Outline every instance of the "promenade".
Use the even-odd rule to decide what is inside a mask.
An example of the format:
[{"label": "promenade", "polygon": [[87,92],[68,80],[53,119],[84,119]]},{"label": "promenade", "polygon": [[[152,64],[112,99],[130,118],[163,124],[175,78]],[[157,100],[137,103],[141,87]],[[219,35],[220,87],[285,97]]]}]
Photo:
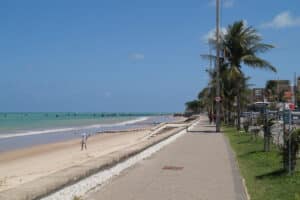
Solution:
[{"label": "promenade", "polygon": [[214,133],[214,126],[209,125],[206,118],[202,117],[197,125],[192,128],[184,135],[149,158],[124,171],[121,175],[115,177],[97,190],[87,194],[83,199],[96,200],[141,200],[151,200],[155,199],[164,200],[246,200],[245,194],[241,179],[231,151],[226,139],[222,133]]}]

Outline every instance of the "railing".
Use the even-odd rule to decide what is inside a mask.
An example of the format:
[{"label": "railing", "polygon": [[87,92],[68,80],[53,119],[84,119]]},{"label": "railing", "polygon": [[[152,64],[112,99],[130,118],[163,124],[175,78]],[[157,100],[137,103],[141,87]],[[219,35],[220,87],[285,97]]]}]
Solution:
[{"label": "railing", "polygon": [[[275,124],[269,128],[272,136],[273,143],[279,146],[280,146],[284,145],[284,141],[283,126],[284,126],[283,119],[283,115],[284,115],[283,111],[279,111],[267,110],[266,113],[268,119],[272,118],[275,119]],[[249,132],[252,134],[258,135],[262,137],[263,137],[264,134],[262,125],[260,126],[257,125],[257,121],[258,117],[263,116],[264,116],[262,113],[258,112],[243,112],[242,115],[242,122],[246,120],[249,122]],[[300,128],[300,112],[298,111],[292,111],[291,114],[291,126],[294,128]],[[258,131],[256,130],[261,129]],[[252,131],[255,130],[257,131]]]}]

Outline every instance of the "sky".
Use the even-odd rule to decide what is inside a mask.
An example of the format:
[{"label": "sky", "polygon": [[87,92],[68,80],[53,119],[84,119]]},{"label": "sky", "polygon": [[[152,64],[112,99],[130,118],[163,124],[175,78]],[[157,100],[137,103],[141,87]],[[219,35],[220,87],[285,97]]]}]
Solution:
[{"label": "sky", "polygon": [[[185,102],[196,98],[199,91],[206,86],[208,79],[205,70],[210,64],[199,55],[208,54],[209,50],[206,39],[215,27],[215,3],[211,0],[102,0],[53,0],[49,1],[31,0],[1,0],[0,5],[0,96],[0,112],[40,112],[47,111],[106,112],[183,112]],[[255,27],[263,37],[264,42],[274,44],[276,48],[261,56],[277,67],[278,72],[274,73],[262,70],[253,70],[243,65],[244,74],[252,77],[250,82],[255,87],[264,87],[267,79],[293,79],[294,71],[300,75],[299,61],[300,27],[300,1],[296,0],[280,1],[262,0],[221,0],[221,27],[225,28],[234,21],[245,20],[249,26]]]}]

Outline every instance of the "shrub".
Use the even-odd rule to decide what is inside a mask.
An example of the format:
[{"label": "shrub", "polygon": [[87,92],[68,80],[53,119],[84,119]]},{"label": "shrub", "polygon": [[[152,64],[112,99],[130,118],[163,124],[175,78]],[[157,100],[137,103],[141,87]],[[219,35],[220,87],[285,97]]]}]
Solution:
[{"label": "shrub", "polygon": [[[285,139],[285,143],[282,150],[283,160],[284,169],[287,171],[289,170],[289,149],[292,149],[291,150],[291,170],[294,171],[296,166],[297,156],[298,150],[299,152],[300,138],[300,129],[295,129],[290,133],[290,138],[288,133],[286,133],[284,135]],[[289,144],[291,144],[291,147],[289,148]]]},{"label": "shrub", "polygon": [[246,133],[248,133],[250,124],[251,123],[247,120],[243,122],[243,127]]}]

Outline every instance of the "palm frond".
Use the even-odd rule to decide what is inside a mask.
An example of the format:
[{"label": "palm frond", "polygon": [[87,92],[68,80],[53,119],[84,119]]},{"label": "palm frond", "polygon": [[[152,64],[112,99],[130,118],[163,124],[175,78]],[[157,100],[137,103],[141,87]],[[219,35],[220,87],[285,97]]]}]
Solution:
[{"label": "palm frond", "polygon": [[275,47],[274,46],[269,44],[260,43],[258,44],[254,44],[249,50],[253,53],[262,53],[266,52],[271,49]]},{"label": "palm frond", "polygon": [[253,55],[246,55],[242,57],[242,61],[247,65],[254,68],[258,68],[270,70],[274,72],[277,72],[276,67],[275,67],[272,65],[267,61],[263,59],[257,57]]},{"label": "palm frond", "polygon": [[200,55],[202,59],[209,60],[210,61],[211,60],[215,61],[217,58],[215,55],[207,54],[202,54],[204,55]]}]

